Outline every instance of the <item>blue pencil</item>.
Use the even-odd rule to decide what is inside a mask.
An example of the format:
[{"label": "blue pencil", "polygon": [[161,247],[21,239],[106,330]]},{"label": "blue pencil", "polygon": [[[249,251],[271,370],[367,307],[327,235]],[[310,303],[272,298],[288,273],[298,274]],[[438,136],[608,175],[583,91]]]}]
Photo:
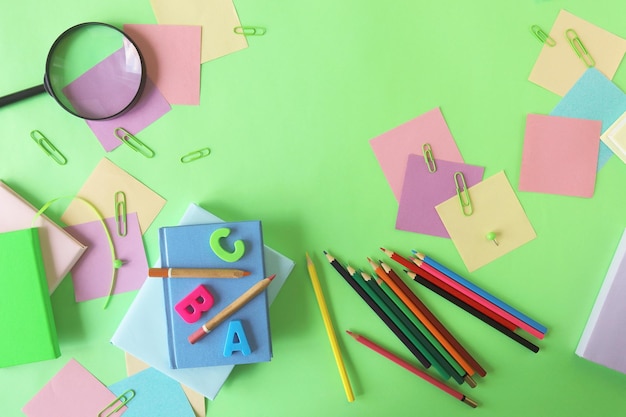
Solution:
[{"label": "blue pencil", "polygon": [[436,261],[417,251],[413,250],[415,256],[434,268],[441,272],[465,287],[486,299],[515,317],[524,322],[538,331],[544,334],[547,332],[547,328],[494,296],[450,270]]}]

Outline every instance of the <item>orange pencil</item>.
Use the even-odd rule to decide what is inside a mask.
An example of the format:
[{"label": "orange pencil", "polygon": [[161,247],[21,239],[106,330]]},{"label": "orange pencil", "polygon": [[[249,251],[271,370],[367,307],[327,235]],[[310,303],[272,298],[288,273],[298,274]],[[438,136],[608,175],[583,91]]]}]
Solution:
[{"label": "orange pencil", "polygon": [[237,269],[211,268],[149,268],[148,275],[149,277],[172,278],[239,278],[250,275],[250,272]]}]

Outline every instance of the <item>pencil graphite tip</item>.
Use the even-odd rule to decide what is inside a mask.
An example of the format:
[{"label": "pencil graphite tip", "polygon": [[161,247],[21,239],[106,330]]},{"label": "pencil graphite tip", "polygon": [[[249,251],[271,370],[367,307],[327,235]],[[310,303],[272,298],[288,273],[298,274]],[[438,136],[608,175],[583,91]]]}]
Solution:
[{"label": "pencil graphite tip", "polygon": [[356,339],[357,339],[357,335],[349,330],[346,330],[346,333],[352,337]]},{"label": "pencil graphite tip", "polygon": [[276,274],[274,274],[268,277],[266,278],[270,281],[272,281],[276,276]]},{"label": "pencil graphite tip", "polygon": [[243,271],[242,276],[248,276],[252,273],[248,271]]}]

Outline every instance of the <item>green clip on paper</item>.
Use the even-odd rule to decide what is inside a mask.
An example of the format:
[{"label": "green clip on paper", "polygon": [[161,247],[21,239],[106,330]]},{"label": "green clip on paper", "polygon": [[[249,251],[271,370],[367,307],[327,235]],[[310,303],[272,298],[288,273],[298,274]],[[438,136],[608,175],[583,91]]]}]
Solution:
[{"label": "green clip on paper", "polygon": [[533,25],[532,27],[531,25],[531,31],[540,42],[549,46],[552,47],[556,45],[556,41],[545,32],[537,25]]},{"label": "green clip on paper", "polygon": [[123,237],[127,236],[127,218],[126,197],[124,191],[117,191],[114,196],[115,202],[115,217],[117,228],[117,232],[118,236]]},{"label": "green clip on paper", "polygon": [[[121,127],[117,127],[114,131],[115,136],[132,149],[137,152],[148,158],[151,158],[155,156],[155,152],[150,148],[129,132],[125,129]],[[120,136],[119,132],[123,133]]]},{"label": "green clip on paper", "polygon": [[234,33],[246,36],[261,36],[265,35],[266,31],[266,29],[262,27],[246,26],[238,26],[233,29]]},{"label": "green clip on paper", "polygon": [[425,143],[422,147],[423,154],[427,168],[430,173],[434,173],[437,169],[434,157],[432,152],[432,148],[430,144],[429,143]]},{"label": "green clip on paper", "polygon": [[454,173],[454,178],[456,189],[457,195],[459,199],[462,211],[465,216],[469,216],[473,213],[473,209],[468,190],[465,178],[462,172],[458,171]]},{"label": "green clip on paper", "polygon": [[[105,407],[98,415],[98,417],[109,417],[121,410],[121,408],[125,406],[129,401],[133,399],[135,395],[135,390],[129,389],[123,393]],[[119,403],[114,409],[113,407],[117,404],[115,403]]]},{"label": "green clip on paper", "polygon": [[43,133],[38,130],[33,130],[30,134],[31,137],[44,152],[56,162],[60,165],[64,165],[67,163],[67,159],[65,157],[46,137]]},{"label": "green clip on paper", "polygon": [[572,28],[566,30],[565,34],[572,48],[577,55],[585,64],[588,68],[595,67],[595,62],[581,41],[577,34]]}]

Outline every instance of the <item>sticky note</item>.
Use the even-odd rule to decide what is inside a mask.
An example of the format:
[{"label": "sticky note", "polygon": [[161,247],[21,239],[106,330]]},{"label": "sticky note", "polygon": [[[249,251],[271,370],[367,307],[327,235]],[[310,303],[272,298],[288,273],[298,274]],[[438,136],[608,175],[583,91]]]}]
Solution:
[{"label": "sticky note", "polygon": [[[65,230],[88,246],[87,250],[72,270],[71,278],[73,282],[76,302],[80,302],[107,296],[109,292],[112,270],[111,254],[108,241],[100,221],[96,220],[89,222],[66,227]],[[137,213],[128,213],[126,222],[127,226],[126,236],[119,236],[117,232],[117,226],[114,218],[105,219],[106,226],[109,231],[116,253],[117,258],[124,262],[121,268],[116,271],[117,279],[113,294],[118,294],[139,289],[145,280],[148,267],[142,236],[138,220]]]},{"label": "sticky note", "polygon": [[601,139],[606,146],[626,164],[626,111],[601,135]]},{"label": "sticky note", "polygon": [[561,96],[565,95],[585,71],[587,67],[572,48],[565,34],[568,29],[574,29],[582,43],[595,62],[595,68],[611,80],[614,76],[626,51],[626,40],[564,10],[561,10],[550,32],[550,36],[556,41],[556,45],[552,47],[544,45],[530,75],[529,80]]},{"label": "sticky note", "polygon": [[531,114],[527,116],[519,186],[518,190],[590,198],[594,194],[601,125],[601,121]]},{"label": "sticky note", "polygon": [[441,159],[456,162],[464,162],[459,150],[439,108],[436,108],[430,111],[404,123],[370,140],[370,144],[396,199],[400,200],[408,155],[422,153],[422,146],[426,143],[430,144],[435,159]]},{"label": "sticky note", "polygon": [[428,169],[425,159],[422,155],[409,155],[396,221],[396,229],[448,238],[449,236],[434,207],[456,195],[456,188],[453,174],[458,171],[463,173],[468,187],[475,185],[482,180],[485,168],[461,163],[436,159],[436,171],[431,173]]},{"label": "sticky note", "polygon": [[[436,206],[437,211],[468,270],[471,272],[493,261],[528,242],[535,238],[536,234],[504,172],[502,171],[469,188],[469,194],[473,208],[473,214],[465,216],[461,209],[459,200],[456,196]],[[491,232],[496,233],[498,245],[487,239],[486,235]]]}]

